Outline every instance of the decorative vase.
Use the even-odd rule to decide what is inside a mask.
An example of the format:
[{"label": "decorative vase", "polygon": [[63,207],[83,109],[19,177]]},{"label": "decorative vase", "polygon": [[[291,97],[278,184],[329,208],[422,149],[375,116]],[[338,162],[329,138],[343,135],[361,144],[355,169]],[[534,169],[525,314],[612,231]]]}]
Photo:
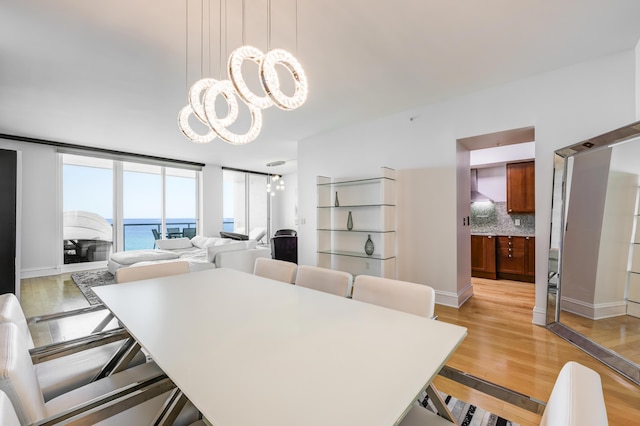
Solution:
[{"label": "decorative vase", "polygon": [[368,234],[368,237],[366,242],[365,243],[365,253],[370,256],[373,254],[374,250],[374,244],[370,237],[370,234]]},{"label": "decorative vase", "polygon": [[339,207],[339,204],[338,193],[336,190],[335,194],[335,198],[334,205],[335,207]]},{"label": "decorative vase", "polygon": [[347,228],[350,232],[353,228],[353,224],[352,213],[350,210],[348,213],[347,226]]}]

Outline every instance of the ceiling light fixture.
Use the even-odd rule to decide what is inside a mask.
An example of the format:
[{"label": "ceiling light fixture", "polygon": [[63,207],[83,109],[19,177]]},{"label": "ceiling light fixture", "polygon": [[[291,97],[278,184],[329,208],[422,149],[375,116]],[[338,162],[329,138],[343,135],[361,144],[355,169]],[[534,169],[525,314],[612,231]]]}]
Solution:
[{"label": "ceiling light fixture", "polygon": [[[269,174],[267,183],[266,190],[271,196],[275,196],[276,191],[285,191],[285,185],[284,180],[281,175],[275,174],[276,175]],[[272,162],[266,164],[267,167],[273,167],[283,165],[285,164],[285,161],[280,160]]]},{"label": "ceiling light fixture", "polygon": [[[268,23],[267,38],[267,54],[263,53],[260,49],[244,44],[244,12],[245,8],[243,0],[242,9],[243,45],[232,52],[227,63],[229,80],[218,80],[211,78],[202,78],[194,83],[188,91],[188,104],[180,110],[178,117],[179,128],[186,137],[193,142],[202,144],[211,142],[216,136],[228,143],[238,145],[246,144],[256,139],[262,128],[262,110],[274,105],[286,111],[296,109],[305,103],[308,95],[308,85],[306,76],[302,67],[296,58],[290,53],[282,49],[270,50],[271,24],[271,0],[267,0],[267,19]],[[265,94],[264,96],[256,94],[249,89],[242,73],[242,63],[247,59],[258,65],[261,86]],[[234,133],[227,128],[238,119],[239,107],[238,98],[246,105],[251,116],[251,126],[245,134]],[[280,79],[276,69],[278,65],[289,71],[293,79],[295,88],[293,95],[288,96],[281,90]],[[216,101],[220,95],[227,102],[227,116],[220,118],[216,111]],[[193,116],[208,129],[205,134],[199,134],[191,126],[189,119]],[[202,0],[202,11],[201,34],[204,26],[204,0]],[[296,0],[296,48],[297,46],[297,17],[298,13]],[[223,55],[220,42],[220,56]],[[188,25],[188,5],[187,7],[187,27]],[[201,69],[203,60],[201,57]]]}]

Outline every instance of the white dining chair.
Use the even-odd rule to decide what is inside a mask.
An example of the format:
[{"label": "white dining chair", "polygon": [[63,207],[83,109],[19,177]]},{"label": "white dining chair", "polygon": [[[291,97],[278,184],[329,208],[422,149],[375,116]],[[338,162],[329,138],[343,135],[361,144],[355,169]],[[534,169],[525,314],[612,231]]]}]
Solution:
[{"label": "white dining chair", "polygon": [[297,286],[310,288],[332,294],[344,297],[350,296],[353,280],[353,276],[347,272],[307,265],[299,265],[295,281]]},{"label": "white dining chair", "polygon": [[[21,424],[30,424],[62,415],[68,410],[78,410],[79,414],[99,416],[108,416],[101,425],[150,424],[176,387],[155,363],[145,363],[70,391],[45,402],[34,367],[31,361],[25,341],[17,326],[12,323],[0,324],[0,391],[4,392],[10,401]],[[188,425],[198,420],[198,414],[193,405],[186,402],[175,425]],[[92,414],[89,410],[91,403],[96,403],[101,407],[110,407],[105,411]],[[93,424],[104,419],[99,417],[86,420],[84,424]],[[117,399],[113,400],[115,391],[121,392]],[[120,403],[125,397],[128,402]]]},{"label": "white dining chair", "polygon": [[296,272],[298,267],[295,263],[273,259],[267,258],[257,258],[255,262],[253,274],[259,276],[291,284],[293,284],[296,276]]},{"label": "white dining chair", "polygon": [[4,392],[0,391],[0,425],[7,426],[20,426],[19,420],[11,402],[7,396]]},{"label": "white dining chair", "polygon": [[[37,378],[45,401],[76,388],[89,383],[100,373],[102,369],[113,356],[122,346],[122,340],[129,337],[127,333],[114,330],[90,335],[71,340],[42,347],[35,347],[28,323],[17,297],[12,293],[0,295],[0,323],[12,323],[16,325],[20,335],[33,358]],[[138,352],[128,365],[133,366],[146,362],[146,358],[144,354]],[[87,348],[79,351],[75,349],[82,345]],[[48,352],[55,353],[55,357],[47,357]],[[65,346],[70,349],[64,353]],[[78,322],[83,319],[78,315]]]},{"label": "white dining chair", "polygon": [[430,286],[386,278],[364,275],[358,275],[355,280],[353,291],[353,299],[429,318],[434,318],[435,304],[435,290]]},{"label": "white dining chair", "polygon": [[137,266],[133,266],[117,269],[115,275],[116,283],[124,283],[128,282],[176,275],[190,273],[189,263],[186,261],[170,261]]},{"label": "white dining chair", "polygon": [[593,370],[574,361],[569,361],[562,368],[558,375],[543,414],[540,426],[565,426],[592,425],[607,426],[608,422],[600,375]]},{"label": "white dining chair", "polygon": [[[431,319],[435,319],[435,292],[433,288],[426,285],[381,277],[362,275],[358,275],[354,281],[352,296],[353,300],[364,302],[420,316]],[[444,402],[433,384],[429,384],[425,390],[442,417],[435,416],[427,410],[417,405],[413,407],[400,424],[404,426],[431,425],[445,425],[455,423],[455,418]]]}]

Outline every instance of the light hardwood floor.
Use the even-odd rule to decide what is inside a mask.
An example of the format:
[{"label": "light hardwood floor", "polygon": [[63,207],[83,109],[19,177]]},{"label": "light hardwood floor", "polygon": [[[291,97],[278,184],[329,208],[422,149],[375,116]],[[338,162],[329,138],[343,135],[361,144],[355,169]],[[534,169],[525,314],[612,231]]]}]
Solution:
[{"label": "light hardwood floor", "polygon": [[[531,323],[534,300],[534,285],[520,282],[486,280],[474,278],[474,296],[459,309],[437,305],[435,310],[440,320],[468,327],[468,336],[447,364],[452,367],[542,401],[547,401],[559,370],[567,361],[574,360],[595,370],[601,375],[610,425],[631,425],[640,424],[640,389],[588,355],[544,328]],[[57,276],[22,280],[22,306],[28,316],[47,314],[89,305],[67,273]],[[540,416],[508,404],[442,377],[438,377],[435,382],[438,389],[523,425],[538,425]],[[81,335],[93,327],[93,321],[75,321],[37,330],[34,337],[37,345]]]}]

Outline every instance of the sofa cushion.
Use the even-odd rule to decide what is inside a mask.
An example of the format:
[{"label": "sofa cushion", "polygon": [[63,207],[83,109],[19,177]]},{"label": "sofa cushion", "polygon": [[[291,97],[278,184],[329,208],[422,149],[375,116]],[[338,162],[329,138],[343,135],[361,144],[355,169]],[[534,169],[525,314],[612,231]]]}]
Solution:
[{"label": "sofa cushion", "polygon": [[171,239],[163,240],[156,240],[156,245],[158,249],[168,250],[189,248],[193,247],[192,243],[190,239],[185,237],[180,238]]},{"label": "sofa cushion", "polygon": [[244,241],[235,241],[230,243],[208,247],[207,250],[207,262],[214,262],[217,254],[221,252],[242,250],[246,249],[246,245]]},{"label": "sofa cushion", "polygon": [[191,244],[196,247],[201,248],[203,248],[204,244],[207,242],[208,238],[201,235],[197,235],[191,238]]},{"label": "sofa cushion", "polygon": [[175,253],[163,250],[134,250],[130,251],[125,251],[113,253],[111,259],[121,265],[128,266],[138,262],[147,261],[177,259],[179,256]]}]

